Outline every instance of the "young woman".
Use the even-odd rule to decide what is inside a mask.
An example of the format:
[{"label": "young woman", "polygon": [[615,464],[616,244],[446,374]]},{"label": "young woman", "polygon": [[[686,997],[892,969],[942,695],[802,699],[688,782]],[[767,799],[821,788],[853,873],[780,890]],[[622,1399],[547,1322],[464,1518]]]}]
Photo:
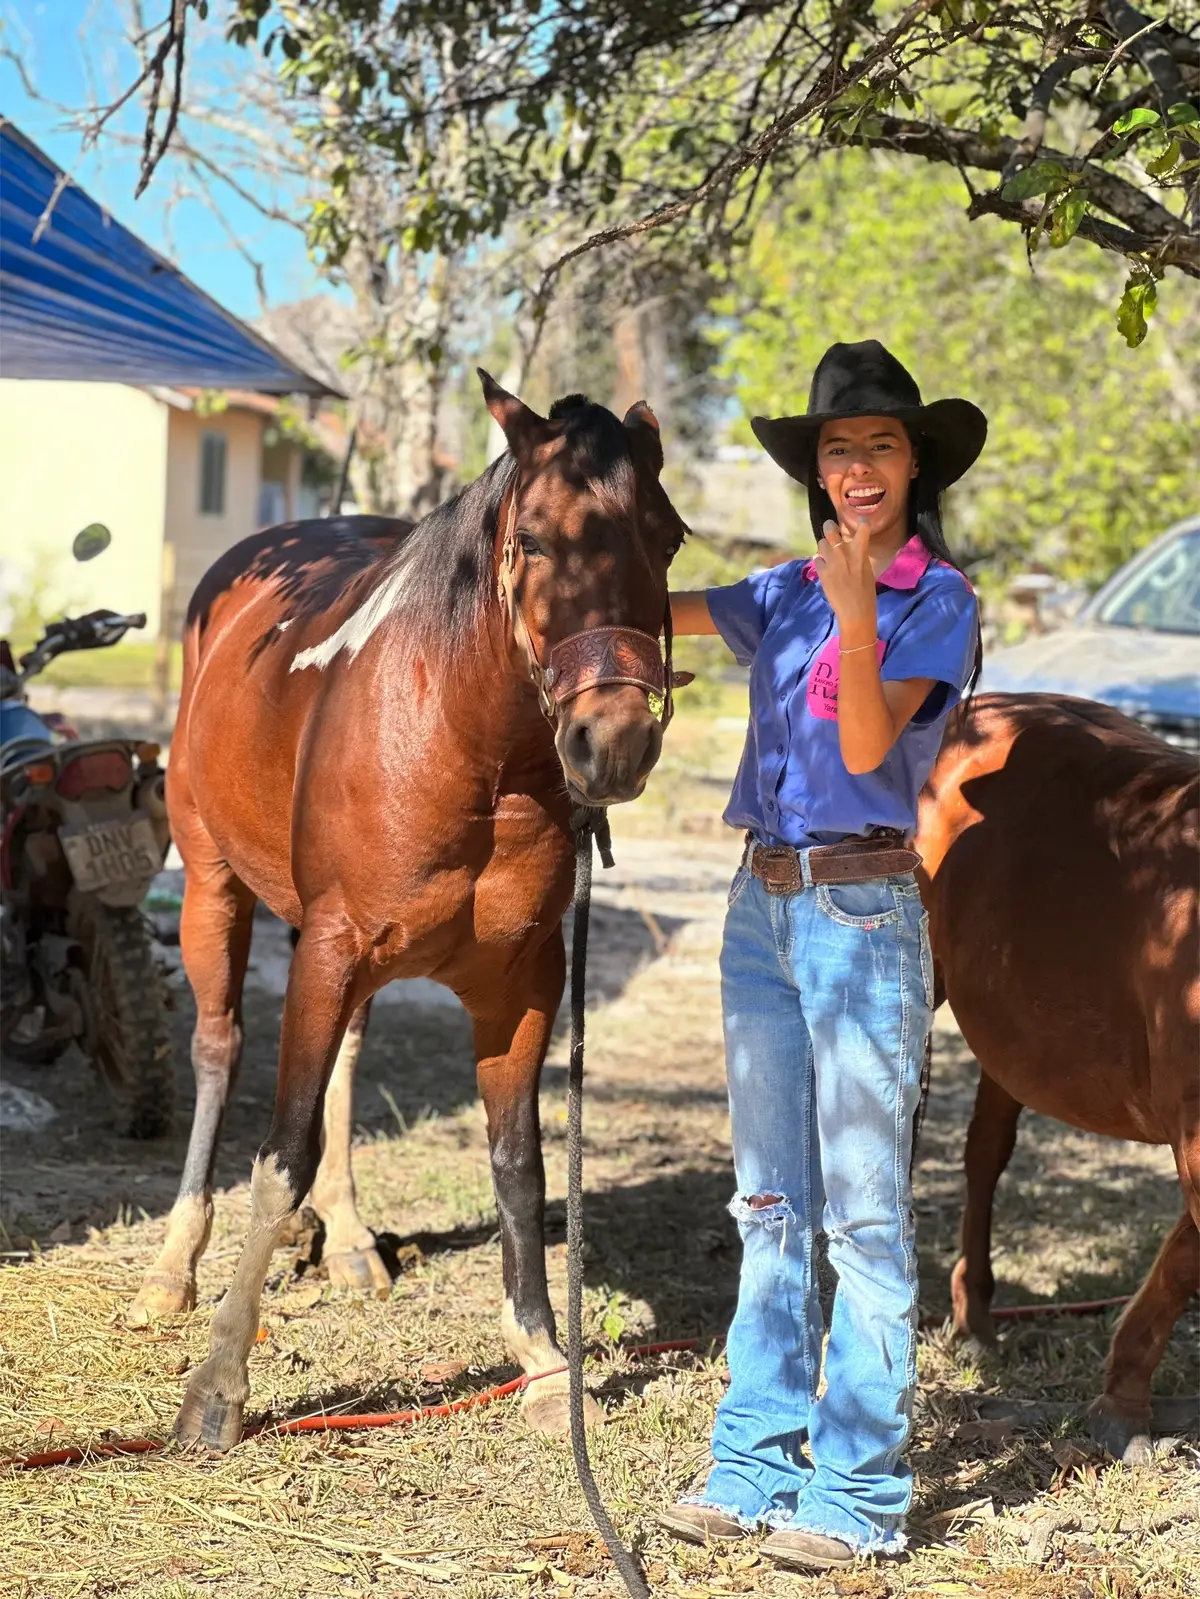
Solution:
[{"label": "young woman", "polygon": [[[665,1525],[684,1539],[739,1538],[760,1524],[773,1529],[761,1551],[784,1565],[815,1570],[902,1550],[912,1475],[901,1459],[910,1426],[916,1376],[917,1285],[909,1167],[921,1068],[931,1016],[933,964],[907,836],[915,830],[917,797],[937,753],[945,719],[978,668],[979,628],[975,595],[945,549],[938,496],[976,460],[987,434],[984,414],[960,398],[923,405],[914,379],[880,344],[835,344],[818,364],[805,416],[753,421],[756,436],[780,466],[806,486],[818,552],[726,587],[671,596],[676,634],[719,633],[750,673],[750,731],[725,820],[746,830],[746,852],[731,889],[720,966],[737,1193],[730,1207],[744,1243],[738,1305],[727,1343],[731,1383],[718,1409],[712,1442],[714,1464],[703,1493],[666,1511]],[[823,1331],[814,1264],[814,1233],[823,1226],[838,1281],[824,1365],[825,1391],[818,1400]]]}]

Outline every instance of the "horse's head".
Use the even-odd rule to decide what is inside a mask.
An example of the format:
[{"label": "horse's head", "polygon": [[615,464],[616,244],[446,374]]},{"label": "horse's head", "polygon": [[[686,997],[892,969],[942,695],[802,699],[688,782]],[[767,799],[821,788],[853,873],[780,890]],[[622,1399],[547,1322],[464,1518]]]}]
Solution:
[{"label": "horse's head", "polygon": [[589,805],[605,805],[637,797],[660,753],[663,724],[650,699],[663,691],[670,702],[657,640],[667,611],[667,571],[686,531],[659,481],[663,457],[657,421],[644,402],[632,407],[622,422],[608,410],[577,395],[556,403],[545,420],[481,372],[486,403],[508,442],[516,466],[501,505],[495,552],[499,588],[508,610],[514,651],[541,691],[544,707],[554,723],[556,748],[573,798]]}]

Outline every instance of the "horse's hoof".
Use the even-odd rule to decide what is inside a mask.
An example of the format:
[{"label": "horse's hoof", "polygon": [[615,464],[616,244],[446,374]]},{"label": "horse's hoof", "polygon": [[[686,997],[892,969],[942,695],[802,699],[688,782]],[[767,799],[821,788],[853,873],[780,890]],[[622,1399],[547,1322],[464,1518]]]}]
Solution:
[{"label": "horse's hoof", "polygon": [[326,1255],[323,1257],[331,1286],[382,1299],[389,1297],[392,1289],[392,1281],[385,1265],[375,1248]]},{"label": "horse's hoof", "polygon": [[196,1303],[196,1285],[194,1279],[185,1279],[162,1276],[148,1276],[126,1313],[125,1320],[129,1326],[145,1326],[163,1317],[193,1311]]},{"label": "horse's hoof", "polygon": [[193,1375],[174,1425],[174,1436],[185,1448],[198,1443],[221,1453],[230,1450],[241,1438],[244,1409],[244,1400],[227,1397],[218,1390],[211,1389],[204,1375],[206,1366],[201,1366]]},{"label": "horse's hoof", "polygon": [[970,1328],[954,1326],[951,1332],[951,1338],[956,1355],[975,1363],[995,1360],[999,1353],[999,1344],[994,1330],[989,1328],[983,1333]]},{"label": "horse's hoof", "polygon": [[1150,1465],[1154,1458],[1153,1444],[1149,1432],[1149,1415],[1132,1416],[1116,1409],[1113,1401],[1104,1396],[1094,1402],[1089,1412],[1089,1433],[1094,1442],[1115,1459],[1129,1466]]},{"label": "horse's hoof", "polygon": [[[563,1438],[570,1436],[569,1396],[565,1389],[554,1389],[540,1394],[535,1386],[528,1389],[522,1405],[522,1414],[527,1425],[533,1430],[549,1436]],[[584,1394],[584,1419],[587,1430],[596,1430],[605,1424],[605,1412],[590,1395]]]}]

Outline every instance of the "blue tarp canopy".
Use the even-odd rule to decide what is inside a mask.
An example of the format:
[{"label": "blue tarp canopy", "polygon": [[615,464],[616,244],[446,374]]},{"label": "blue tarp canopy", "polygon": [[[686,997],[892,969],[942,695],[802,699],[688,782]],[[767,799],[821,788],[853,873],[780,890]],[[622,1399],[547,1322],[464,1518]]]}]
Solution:
[{"label": "blue tarp canopy", "polygon": [[[267,342],[208,297],[174,267],[106,213],[10,123],[0,124],[0,378],[79,380],[323,395],[337,392],[290,363]],[[35,243],[34,235],[49,206],[49,217]]]}]

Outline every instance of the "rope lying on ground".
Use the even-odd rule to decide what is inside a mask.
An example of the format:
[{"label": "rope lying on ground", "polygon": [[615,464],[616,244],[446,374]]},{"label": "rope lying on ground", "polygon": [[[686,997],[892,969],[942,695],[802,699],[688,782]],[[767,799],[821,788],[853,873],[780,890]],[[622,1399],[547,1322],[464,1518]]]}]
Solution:
[{"label": "rope lying on ground", "polygon": [[[288,1435],[321,1432],[366,1430],[415,1423],[425,1419],[450,1416],[521,1392],[532,1383],[567,1372],[566,1365],[525,1376],[457,1400],[400,1411],[338,1415],[321,1414],[275,1422],[265,1419],[246,1428],[242,1442],[263,1434]],[[95,1458],[158,1452],[166,1447],[166,1441],[158,1439],[112,1440],[9,1458],[0,1464],[15,1469],[32,1469],[84,1462]],[[625,1352],[630,1357],[694,1350],[703,1340],[685,1339],[629,1347]]]},{"label": "rope lying on ground", "polygon": [[[569,1368],[561,1366],[536,1374],[525,1376],[454,1401],[401,1411],[339,1415],[324,1414],[275,1422],[264,1420],[247,1428],[242,1441],[264,1434],[287,1435],[320,1432],[368,1430],[415,1423],[425,1419],[445,1417],[493,1402],[524,1390],[531,1383],[564,1373]],[[153,1453],[166,1448],[165,1440],[144,1438],[107,1441],[11,1457],[0,1461],[0,1465],[23,1470],[82,1463],[96,1458]],[[1024,1320],[1048,1315],[1097,1313],[1128,1303],[1127,1297],[1058,1304],[1054,1303],[992,1308],[993,1318]],[[665,1353],[693,1351],[708,1340],[690,1338],[632,1346],[623,1352],[631,1358]]]},{"label": "rope lying on ground", "polygon": [[[413,1423],[435,1417],[444,1417],[494,1402],[524,1390],[530,1384],[568,1371],[564,1365],[537,1374],[527,1375],[458,1400],[396,1412],[356,1413],[340,1416],[324,1414],[275,1422],[265,1420],[246,1428],[242,1441],[266,1433],[284,1435],[317,1432],[366,1430]],[[0,1465],[19,1470],[81,1463],[94,1458],[157,1452],[166,1446],[163,1439],[126,1439],[40,1452],[0,1460]],[[997,1319],[1025,1320],[1054,1315],[1099,1313],[1128,1303],[1128,1296],[1100,1300],[993,1307],[990,1314]],[[630,1358],[695,1350],[708,1340],[690,1338],[631,1346],[623,1352]]]}]

